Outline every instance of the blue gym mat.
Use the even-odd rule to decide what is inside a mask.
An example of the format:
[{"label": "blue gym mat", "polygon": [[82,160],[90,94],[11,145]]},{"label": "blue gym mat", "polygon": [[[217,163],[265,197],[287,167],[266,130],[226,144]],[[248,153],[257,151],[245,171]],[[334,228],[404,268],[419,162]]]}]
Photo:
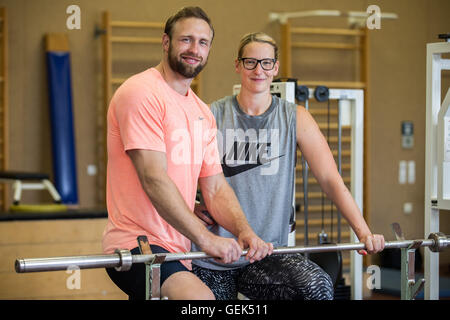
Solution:
[{"label": "blue gym mat", "polygon": [[72,110],[72,96],[71,79],[70,56],[70,52],[51,51],[47,51],[47,59],[51,125],[53,162],[54,182],[64,204],[78,204],[77,174],[76,165],[75,143]]}]

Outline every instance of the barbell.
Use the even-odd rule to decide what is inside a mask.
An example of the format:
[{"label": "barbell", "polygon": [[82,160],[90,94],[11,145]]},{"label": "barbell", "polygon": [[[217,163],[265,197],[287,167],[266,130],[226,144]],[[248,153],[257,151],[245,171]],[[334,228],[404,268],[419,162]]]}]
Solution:
[{"label": "barbell", "polygon": [[[92,255],[59,257],[19,259],[15,260],[15,269],[17,273],[22,273],[51,271],[66,270],[70,267],[77,267],[80,269],[105,268],[115,268],[119,271],[128,271],[134,263],[152,263],[157,258],[163,258],[162,260],[166,262],[172,261],[214,258],[202,252],[168,253],[162,254],[132,255],[129,250],[121,249],[117,249],[114,254]],[[365,243],[342,243],[340,244],[328,244],[317,246],[305,246],[281,247],[273,249],[273,254],[282,254],[305,253],[342,251],[357,250],[366,250]],[[438,232],[429,234],[428,239],[391,241],[385,243],[385,249],[398,249],[410,247],[412,244],[420,242],[420,246],[427,247],[433,252],[439,252],[450,246],[450,241],[449,237],[442,233]],[[248,250],[242,250],[242,256],[246,255]]]}]

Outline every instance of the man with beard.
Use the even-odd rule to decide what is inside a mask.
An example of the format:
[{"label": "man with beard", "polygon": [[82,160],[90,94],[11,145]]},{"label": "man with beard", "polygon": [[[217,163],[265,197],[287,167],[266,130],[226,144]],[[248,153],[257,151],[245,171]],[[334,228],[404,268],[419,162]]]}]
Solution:
[{"label": "man with beard", "polygon": [[[203,10],[197,7],[185,7],[167,20],[162,40],[163,58],[159,65],[131,77],[118,88],[110,103],[107,118],[108,126],[107,139],[108,155],[107,178],[107,196],[108,222],[103,235],[103,249],[105,253],[111,253],[118,248],[131,250],[132,254],[140,254],[136,238],[141,235],[147,236],[153,253],[190,251],[191,240],[203,251],[225,264],[238,260],[244,247],[249,249],[246,258],[252,262],[260,260],[272,252],[273,246],[261,240],[250,227],[233,191],[223,176],[218,153],[216,138],[216,123],[208,107],[190,89],[191,81],[206,65],[214,33],[210,20]],[[174,261],[161,264],[161,295],[173,299],[214,299],[214,295],[206,285],[192,273],[190,261]],[[145,299],[145,264],[133,264],[128,272],[119,272],[112,268],[106,269],[111,279],[132,299]],[[205,203],[214,220],[235,235],[238,240],[219,237],[210,232],[193,212],[198,181]]]}]

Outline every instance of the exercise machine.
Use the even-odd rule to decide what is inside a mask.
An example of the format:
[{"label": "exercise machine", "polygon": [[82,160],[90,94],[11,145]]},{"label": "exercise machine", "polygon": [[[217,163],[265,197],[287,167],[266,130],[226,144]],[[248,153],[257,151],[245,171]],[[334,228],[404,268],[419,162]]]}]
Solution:
[{"label": "exercise machine", "polygon": [[[450,100],[450,90],[448,90],[445,99],[441,105],[441,74],[442,70],[450,70],[450,59],[443,58],[442,55],[446,53],[450,53],[450,34],[439,35],[446,42],[432,43],[427,44],[426,107],[426,134],[425,159],[425,235],[439,230],[439,219],[440,211],[446,210],[450,210],[450,119],[450,114],[449,110]],[[439,299],[439,255],[433,253],[425,250],[425,261],[424,265],[425,281],[425,299]]]}]

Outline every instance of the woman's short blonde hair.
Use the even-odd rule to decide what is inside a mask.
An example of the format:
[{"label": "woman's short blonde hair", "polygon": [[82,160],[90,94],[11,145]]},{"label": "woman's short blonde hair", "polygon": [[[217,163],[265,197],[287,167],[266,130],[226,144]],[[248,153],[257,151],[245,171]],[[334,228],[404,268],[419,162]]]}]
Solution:
[{"label": "woman's short blonde hair", "polygon": [[274,57],[277,61],[278,59],[278,47],[276,43],[273,38],[266,34],[262,32],[258,32],[254,33],[250,33],[243,36],[240,41],[238,51],[238,59],[242,57],[245,46],[249,44],[249,43],[256,42],[266,43],[272,45],[274,49]]}]

